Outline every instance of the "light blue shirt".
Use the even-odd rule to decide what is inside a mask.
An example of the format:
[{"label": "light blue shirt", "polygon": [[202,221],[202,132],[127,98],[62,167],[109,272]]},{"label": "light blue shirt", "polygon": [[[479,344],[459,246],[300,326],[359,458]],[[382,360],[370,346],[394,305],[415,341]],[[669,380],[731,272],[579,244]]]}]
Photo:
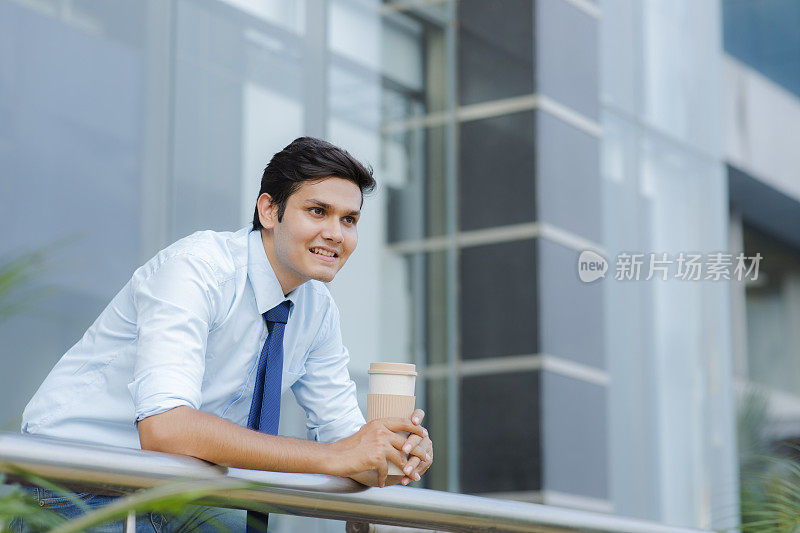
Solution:
[{"label": "light blue shirt", "polygon": [[299,404],[305,409],[308,438],[328,443],[354,434],[365,422],[357,403],[355,386],[348,373],[349,355],[341,340],[338,310],[325,284],[312,279],[285,296],[266,256],[259,232],[244,228],[235,233],[201,231],[175,242],[138,269],[79,341],[57,363],[23,412],[22,432],[140,449],[135,421],[185,405],[245,426],[254,390],[258,358],[268,334],[263,313],[288,298],[292,303],[284,335],[283,392],[291,388]]}]

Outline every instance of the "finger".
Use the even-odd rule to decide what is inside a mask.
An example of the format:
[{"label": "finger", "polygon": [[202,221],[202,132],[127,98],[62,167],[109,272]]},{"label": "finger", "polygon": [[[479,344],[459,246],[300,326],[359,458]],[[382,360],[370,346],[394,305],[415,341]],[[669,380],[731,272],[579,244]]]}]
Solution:
[{"label": "finger", "polygon": [[410,482],[411,481],[409,477],[405,476],[403,476],[403,478],[401,480],[402,485],[408,485]]},{"label": "finger", "polygon": [[390,432],[388,437],[389,441],[392,445],[392,446],[398,450],[402,450],[407,442],[407,438],[403,435],[398,433]]},{"label": "finger", "polygon": [[423,438],[427,436],[427,430],[421,426],[413,424],[409,419],[401,418],[385,418],[381,419],[385,427],[393,432],[402,431],[406,431],[410,433],[416,434]]},{"label": "finger", "polygon": [[425,437],[418,446],[426,452],[428,456],[423,459],[431,463],[433,459],[433,445],[432,441],[429,437]]},{"label": "finger", "polygon": [[[432,460],[432,442],[429,437],[427,437],[420,439],[418,435],[410,435],[403,446],[402,451],[407,454],[413,453],[414,455],[418,455],[421,459],[428,460]],[[426,457],[426,455],[430,455],[431,457]]]},{"label": "finger", "polygon": [[413,472],[419,464],[421,460],[417,457],[411,457],[403,468],[403,471],[406,476],[411,476]]},{"label": "finger", "polygon": [[421,409],[416,409],[412,414],[411,418],[412,422],[413,423],[419,425],[422,421],[425,415],[425,412]]},{"label": "finger", "polygon": [[407,454],[412,452],[411,450],[419,446],[424,439],[418,435],[414,434],[410,434],[408,438],[404,442],[402,445],[402,451]]},{"label": "finger", "polygon": [[415,434],[409,434],[407,438],[400,433],[390,432],[389,439],[394,448],[400,450],[407,455],[407,454],[411,453],[411,450],[425,443],[425,439]]},{"label": "finger", "polygon": [[387,459],[396,465],[400,470],[404,469],[406,464],[408,461],[407,457],[398,450],[394,449],[386,454]]},{"label": "finger", "polygon": [[[426,450],[424,459],[421,460],[419,465],[412,474],[407,474],[412,478],[416,480],[429,469],[432,464],[433,460],[433,449],[432,442],[428,441],[427,443],[424,441],[419,447],[420,448],[425,449],[425,445],[429,444],[429,448]],[[416,458],[418,456],[416,454],[412,459]]]},{"label": "finger", "polygon": [[378,487],[385,487],[386,478],[388,474],[388,465],[386,461],[382,461],[377,467],[378,473]]},{"label": "finger", "polygon": [[430,454],[427,449],[422,446],[417,446],[407,453],[409,453],[414,456],[418,457],[422,461],[430,461],[432,458]]},{"label": "finger", "polygon": [[420,476],[426,472],[430,467],[432,463],[430,462],[425,462],[420,465],[420,466],[417,471],[418,475],[420,475]]},{"label": "finger", "polygon": [[409,476],[415,479],[415,480],[419,480],[419,476],[423,474],[429,469],[432,464],[432,461],[421,461],[419,465]]}]

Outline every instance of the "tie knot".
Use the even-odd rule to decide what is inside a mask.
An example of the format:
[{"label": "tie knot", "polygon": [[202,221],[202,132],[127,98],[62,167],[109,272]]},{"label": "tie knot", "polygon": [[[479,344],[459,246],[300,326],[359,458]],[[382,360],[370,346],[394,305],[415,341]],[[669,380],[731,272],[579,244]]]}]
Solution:
[{"label": "tie knot", "polygon": [[269,310],[264,313],[265,319],[269,322],[286,324],[288,320],[290,301],[286,300]]}]

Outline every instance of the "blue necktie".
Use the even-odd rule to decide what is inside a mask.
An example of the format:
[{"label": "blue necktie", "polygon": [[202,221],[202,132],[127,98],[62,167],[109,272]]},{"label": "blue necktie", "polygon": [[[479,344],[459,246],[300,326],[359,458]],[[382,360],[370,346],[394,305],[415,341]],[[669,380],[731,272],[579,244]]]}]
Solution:
[{"label": "blue necktie", "polygon": [[247,427],[265,433],[274,435],[278,434],[283,363],[283,336],[288,317],[290,303],[287,299],[263,314],[267,323],[268,335],[261,352],[258,365],[254,393],[249,413]]},{"label": "blue necktie", "polygon": [[[247,427],[268,434],[277,435],[280,416],[280,403],[283,365],[283,335],[288,318],[290,302],[286,300],[263,314],[267,323],[268,335],[260,354],[253,397],[249,413]],[[247,512],[247,532],[267,532],[268,515],[254,512]]]}]

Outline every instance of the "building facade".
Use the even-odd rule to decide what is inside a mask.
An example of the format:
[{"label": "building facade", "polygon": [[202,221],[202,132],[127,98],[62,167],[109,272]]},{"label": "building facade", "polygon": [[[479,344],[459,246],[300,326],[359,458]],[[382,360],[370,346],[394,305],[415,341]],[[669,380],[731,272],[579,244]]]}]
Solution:
[{"label": "building facade", "polygon": [[[676,525],[722,528],[735,525],[738,513],[737,396],[756,384],[768,393],[772,437],[786,439],[800,431],[800,340],[792,325],[800,314],[800,160],[792,142],[800,133],[800,56],[795,29],[800,13],[795,2],[660,0],[178,0],[160,1],[0,0],[0,209],[15,228],[0,239],[0,253],[44,248],[52,262],[41,280],[58,290],[0,326],[4,350],[0,378],[0,422],[13,431],[25,404],[56,360],[73,344],[139,265],[168,243],[201,229],[234,230],[250,223],[262,170],[271,155],[300,135],[324,136],[373,166],[379,187],[365,202],[357,251],[331,285],[351,356],[351,372],[365,408],[369,362],[377,360],[417,363],[420,373],[417,396],[436,446],[436,461],[421,486],[646,518]],[[763,255],[761,280],[683,279],[642,270],[640,279],[619,275],[620,256],[664,257],[727,252]],[[304,437],[304,415],[291,396],[284,397],[281,434]],[[609,268],[602,280],[581,281],[578,257],[587,249],[606,259]],[[342,523],[282,517],[278,526],[289,531],[301,519],[306,530],[341,530]]]}]

